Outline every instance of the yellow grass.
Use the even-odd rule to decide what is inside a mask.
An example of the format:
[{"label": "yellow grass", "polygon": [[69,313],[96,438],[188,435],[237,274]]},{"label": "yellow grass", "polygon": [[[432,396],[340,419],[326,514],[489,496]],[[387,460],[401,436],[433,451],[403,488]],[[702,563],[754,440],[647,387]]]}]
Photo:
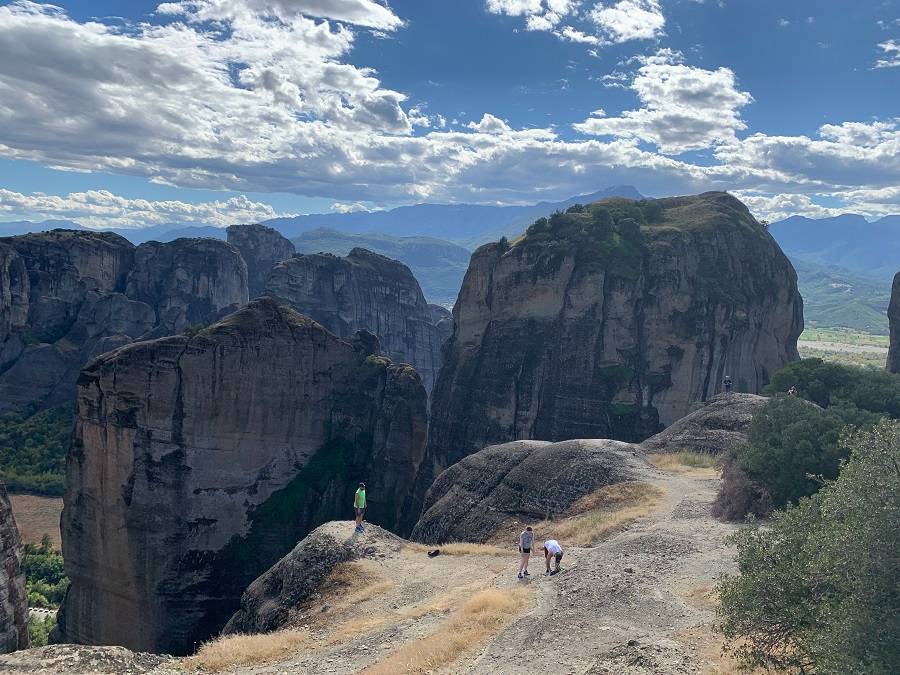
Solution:
[{"label": "yellow grass", "polygon": [[680,452],[652,454],[648,455],[648,460],[656,467],[673,473],[707,475],[716,475],[718,472],[716,456],[708,453],[701,453],[685,451]]},{"label": "yellow grass", "polygon": [[412,542],[407,544],[407,548],[414,551],[425,553],[435,549],[440,549],[442,555],[460,556],[467,555],[475,555],[508,557],[511,550],[488,544],[484,544],[461,542],[453,542],[441,545],[430,546]]},{"label": "yellow grass", "polygon": [[320,588],[320,593],[330,595],[343,607],[354,605],[382,594],[396,587],[398,582],[383,577],[358,562],[345,562],[336,565]]},{"label": "yellow grass", "polygon": [[584,497],[575,504],[569,513],[575,514],[559,521],[545,521],[538,526],[541,532],[546,532],[546,537],[552,538],[578,546],[591,546],[603,537],[621,528],[639,518],[650,514],[660,505],[663,493],[659,488],[639,482],[628,482],[601,488],[593,493]]},{"label": "yellow grass", "polygon": [[406,644],[377,663],[362,672],[369,675],[390,675],[423,673],[439,669],[453,662],[466,651],[485,641],[511,618],[519,613],[527,602],[528,592],[524,587],[504,590],[491,588],[476,593],[470,599],[434,632],[415,642]]},{"label": "yellow grass", "polygon": [[60,525],[60,516],[63,506],[63,498],[38,496],[23,494],[10,494],[9,496],[14,516],[20,533],[25,543],[39,544],[44,534],[49,535],[52,544],[57,550],[61,548]]},{"label": "yellow grass", "polygon": [[310,639],[308,630],[289,629],[265,634],[239,635],[223,636],[203,644],[198,652],[186,661],[189,667],[201,668],[207,671],[216,672],[280,660],[308,644]]}]

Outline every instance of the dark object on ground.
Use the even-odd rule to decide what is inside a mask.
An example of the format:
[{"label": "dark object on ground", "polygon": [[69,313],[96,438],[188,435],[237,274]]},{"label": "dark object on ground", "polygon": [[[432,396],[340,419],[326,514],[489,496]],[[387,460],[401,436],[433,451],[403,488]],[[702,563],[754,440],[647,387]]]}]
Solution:
[{"label": "dark object on ground", "polygon": [[441,554],[440,553],[440,549],[435,549],[431,551],[429,551],[427,555],[432,558],[436,557]]}]

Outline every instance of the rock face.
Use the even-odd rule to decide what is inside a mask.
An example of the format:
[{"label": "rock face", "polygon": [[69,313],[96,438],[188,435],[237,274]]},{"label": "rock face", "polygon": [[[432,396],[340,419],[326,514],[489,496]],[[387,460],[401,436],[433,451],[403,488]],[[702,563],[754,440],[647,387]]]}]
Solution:
[{"label": "rock face", "polygon": [[28,644],[27,613],[27,599],[24,572],[22,568],[23,548],[5,486],[0,482],[0,654],[26,648]]},{"label": "rock face", "polygon": [[354,526],[352,521],[324,523],[308,535],[292,550],[251,584],[241,598],[240,608],[225,626],[223,633],[265,633],[287,626],[294,611],[306,601],[339,563],[361,557],[374,555],[385,549],[398,550],[405,542],[392,533],[373,525],[367,525],[364,535],[352,535]]},{"label": "rock face", "polygon": [[135,653],[120,647],[95,647],[67,644],[56,644],[24,651],[0,657],[0,673],[21,673],[29,675],[84,675],[88,673],[92,675],[140,675],[146,673],[152,673],[156,675],[176,675],[182,671],[180,664],[170,657],[144,653]]},{"label": "rock face", "polygon": [[350,514],[356,482],[366,480],[369,494],[368,519],[394,529],[413,516],[409,495],[425,449],[427,395],[415,371],[374,354],[378,339],[362,332],[351,341],[340,340],[316,323],[264,297],[197,333],[132,344],[94,360],[79,379],[75,441],[67,462],[67,489],[63,519],[63,551],[71,584],[59,621],[64,640],[88,644],[115,644],[142,651],[185,653],[219,631],[235,610],[243,590],[319,523]]},{"label": "rock face", "polygon": [[257,224],[248,225],[233,225],[227,228],[227,241],[237,248],[247,265],[250,297],[256,297],[263,292],[268,274],[276,264],[293,256],[296,251],[293,243],[273,228]]},{"label": "rock face", "polygon": [[636,479],[652,470],[634,445],[622,441],[602,440],[572,440],[554,443],[539,441],[518,441],[490,447],[467,457],[442,473],[428,491],[422,515],[412,533],[412,539],[431,544],[453,541],[485,542],[509,520],[538,521],[565,513],[581,498],[604,486]]},{"label": "rock face", "polygon": [[718,454],[733,450],[746,441],[753,415],[770,400],[760,395],[734,393],[730,395],[720,394],[712,398],[706,405],[682,418],[641,444],[642,449],[649,453],[671,453],[683,451]]},{"label": "rock face", "polygon": [[193,239],[179,239],[164,243],[153,241],[142,244],[136,249],[134,267],[129,274],[126,289],[127,296],[153,307],[157,316],[157,335],[172,334],[192,325],[204,325],[225,310],[234,309],[248,302],[247,266],[237,249],[228,243],[214,239],[197,238]]},{"label": "rock face", "polygon": [[202,239],[184,239],[166,244],[151,242],[136,248],[118,234],[57,230],[47,232],[0,239],[0,412],[29,413],[71,401],[79,370],[94,356],[145,336],[160,336],[182,330],[190,324],[207,324],[229,309],[247,302],[247,273],[238,251],[224,242]]},{"label": "rock face", "polygon": [[893,282],[891,299],[889,307],[888,314],[890,325],[890,345],[887,360],[887,371],[894,373],[900,373],[900,271],[895,276]]},{"label": "rock face", "polygon": [[[802,304],[793,267],[763,226],[756,222],[742,203],[725,193],[707,193],[697,196],[644,201],[606,200],[537,221],[520,240],[486,245],[475,251],[454,310],[454,332],[444,351],[445,362],[433,394],[428,463],[435,475],[461,458],[491,444],[520,439],[612,438],[638,442],[689,412],[694,402],[707,400],[719,391],[724,375],[731,375],[736,391],[757,393],[775,371],[798,356],[796,341],[802,329]],[[431,478],[423,471],[420,492]]]},{"label": "rock face", "polygon": [[361,329],[369,330],[378,336],[385,353],[394,361],[412,364],[420,375],[426,388],[430,392],[440,366],[441,335],[446,335],[447,325],[437,328],[432,319],[432,312],[409,268],[397,261],[356,247],[345,258],[324,254],[299,255],[281,263],[269,273],[265,293],[303,314],[311,317],[339,336],[346,337]]}]

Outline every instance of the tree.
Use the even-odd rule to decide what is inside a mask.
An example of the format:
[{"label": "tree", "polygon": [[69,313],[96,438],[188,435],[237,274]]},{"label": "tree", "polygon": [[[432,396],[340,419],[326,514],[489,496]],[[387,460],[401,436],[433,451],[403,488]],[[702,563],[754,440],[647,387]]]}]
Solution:
[{"label": "tree", "polygon": [[817,493],[775,515],[769,527],[747,527],[730,538],[737,547],[738,576],[724,577],[719,585],[721,629],[727,646],[747,667],[772,667],[795,673],[863,673],[878,675],[900,672],[900,532],[900,423],[883,419],[871,430],[844,436],[840,444],[850,456],[836,480],[828,483]]}]

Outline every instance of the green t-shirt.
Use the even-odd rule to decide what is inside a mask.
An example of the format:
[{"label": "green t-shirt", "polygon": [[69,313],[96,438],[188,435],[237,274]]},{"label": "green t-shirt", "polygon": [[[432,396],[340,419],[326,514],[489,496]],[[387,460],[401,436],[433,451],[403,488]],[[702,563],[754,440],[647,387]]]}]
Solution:
[{"label": "green t-shirt", "polygon": [[355,501],[356,507],[361,509],[366,507],[366,491],[363,489],[358,489],[356,492],[356,499]]}]

